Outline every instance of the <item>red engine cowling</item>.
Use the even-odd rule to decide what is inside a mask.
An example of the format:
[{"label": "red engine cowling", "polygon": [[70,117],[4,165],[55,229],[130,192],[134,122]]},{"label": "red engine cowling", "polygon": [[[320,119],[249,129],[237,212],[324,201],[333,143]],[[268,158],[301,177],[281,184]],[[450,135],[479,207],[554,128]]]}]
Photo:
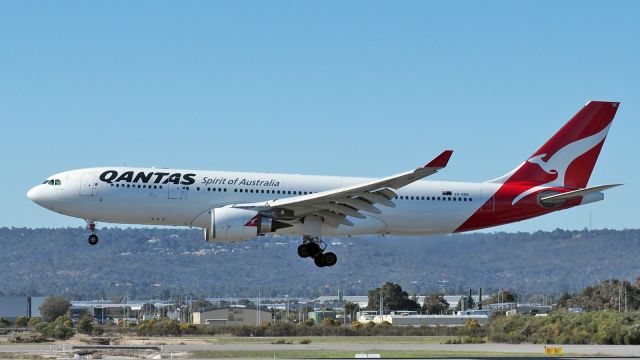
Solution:
[{"label": "red engine cowling", "polygon": [[205,239],[208,242],[231,242],[247,240],[268,233],[274,232],[276,229],[274,222],[271,218],[263,216],[257,212],[243,209],[226,208],[215,208],[211,210],[211,219],[209,227],[204,229]]}]

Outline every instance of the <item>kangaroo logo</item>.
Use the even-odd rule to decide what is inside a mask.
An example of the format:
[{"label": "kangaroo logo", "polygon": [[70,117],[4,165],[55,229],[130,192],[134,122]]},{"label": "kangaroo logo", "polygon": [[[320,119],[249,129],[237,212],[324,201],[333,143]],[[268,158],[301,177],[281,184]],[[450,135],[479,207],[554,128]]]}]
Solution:
[{"label": "kangaroo logo", "polygon": [[548,174],[556,175],[555,179],[547,183],[535,186],[521,193],[512,202],[513,206],[520,200],[528,195],[537,191],[554,187],[565,187],[565,176],[568,168],[573,161],[593,148],[605,139],[611,124],[595,134],[576,141],[569,144],[560,149],[547,160],[542,159],[546,157],[546,153],[537,155],[527,160],[527,163],[535,164]]}]

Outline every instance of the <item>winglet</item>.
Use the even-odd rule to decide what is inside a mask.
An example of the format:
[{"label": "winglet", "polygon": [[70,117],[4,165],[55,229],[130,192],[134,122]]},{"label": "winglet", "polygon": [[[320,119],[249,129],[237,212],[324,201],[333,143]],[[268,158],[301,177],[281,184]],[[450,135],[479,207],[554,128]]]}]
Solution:
[{"label": "winglet", "polygon": [[447,164],[452,155],[453,151],[454,150],[445,150],[439,155],[424,166],[426,168],[442,168],[446,167]]}]

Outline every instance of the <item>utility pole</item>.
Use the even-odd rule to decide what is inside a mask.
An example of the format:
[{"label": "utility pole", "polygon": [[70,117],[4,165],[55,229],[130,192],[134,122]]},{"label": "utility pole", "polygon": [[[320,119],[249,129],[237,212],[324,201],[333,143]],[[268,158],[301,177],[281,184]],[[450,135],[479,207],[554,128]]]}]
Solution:
[{"label": "utility pole", "polygon": [[257,320],[257,321],[256,325],[260,325],[261,320],[260,317],[260,313],[261,297],[261,293],[259,290],[258,303]]},{"label": "utility pole", "polygon": [[619,294],[618,301],[618,312],[621,312],[621,303],[622,289],[620,285],[619,287],[619,292],[618,296]]}]

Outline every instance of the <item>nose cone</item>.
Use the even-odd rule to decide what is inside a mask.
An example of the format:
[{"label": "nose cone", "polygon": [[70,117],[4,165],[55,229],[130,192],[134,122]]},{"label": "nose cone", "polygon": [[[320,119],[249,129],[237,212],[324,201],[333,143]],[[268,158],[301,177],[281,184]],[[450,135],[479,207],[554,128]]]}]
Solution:
[{"label": "nose cone", "polygon": [[42,196],[42,192],[40,188],[40,185],[37,186],[32,188],[27,192],[27,197],[32,201],[37,204],[42,206],[42,202],[43,198]]}]

